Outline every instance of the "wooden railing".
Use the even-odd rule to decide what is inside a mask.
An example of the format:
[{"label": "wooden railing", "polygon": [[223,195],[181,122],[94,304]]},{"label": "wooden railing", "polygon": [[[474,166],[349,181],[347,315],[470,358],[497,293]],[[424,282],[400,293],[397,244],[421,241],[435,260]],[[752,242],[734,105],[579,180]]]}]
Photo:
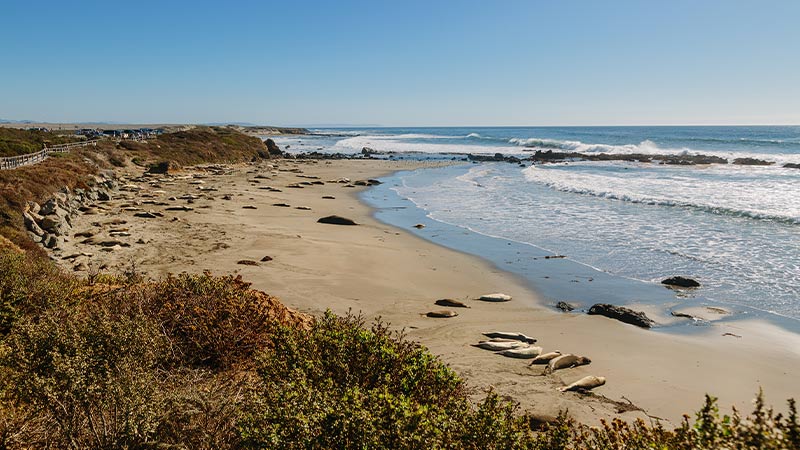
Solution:
[{"label": "wooden railing", "polygon": [[8,157],[0,157],[0,170],[16,169],[17,168],[38,163],[48,158],[51,153],[65,153],[74,148],[87,146],[91,145],[96,146],[97,142],[95,139],[91,141],[87,141],[64,144],[60,144],[52,147],[46,147],[39,152],[27,154]]}]

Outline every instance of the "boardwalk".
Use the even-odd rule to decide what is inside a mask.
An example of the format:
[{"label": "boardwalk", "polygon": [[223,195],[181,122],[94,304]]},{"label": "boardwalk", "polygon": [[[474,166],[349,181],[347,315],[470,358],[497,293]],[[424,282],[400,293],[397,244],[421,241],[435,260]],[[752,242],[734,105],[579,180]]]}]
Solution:
[{"label": "boardwalk", "polygon": [[0,157],[0,170],[4,170],[15,169],[24,166],[36,164],[48,158],[51,153],[63,153],[68,152],[72,149],[78,147],[82,147],[91,145],[96,147],[97,140],[91,141],[79,142],[59,145],[51,147],[46,147],[39,152],[27,154],[8,157]]}]

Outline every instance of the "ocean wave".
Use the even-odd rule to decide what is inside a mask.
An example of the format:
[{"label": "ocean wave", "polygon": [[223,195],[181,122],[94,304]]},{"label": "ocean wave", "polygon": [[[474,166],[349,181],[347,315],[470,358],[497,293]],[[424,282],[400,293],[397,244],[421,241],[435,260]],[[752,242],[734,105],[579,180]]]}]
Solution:
[{"label": "ocean wave", "polygon": [[[555,169],[546,169],[533,166],[522,171],[528,181],[539,183],[558,191],[638,204],[668,207],[685,208],[720,215],[770,221],[793,225],[800,225],[800,205],[795,199],[788,185],[780,189],[775,186],[751,186],[749,192],[738,192],[737,187],[729,183],[697,180],[691,184],[681,183],[681,177],[669,178],[661,176],[651,179],[641,174],[635,179],[583,173],[577,174]],[[785,192],[782,198],[776,199],[775,192]],[[648,194],[651,192],[661,193],[670,197]],[[717,198],[708,193],[718,194]]]}]

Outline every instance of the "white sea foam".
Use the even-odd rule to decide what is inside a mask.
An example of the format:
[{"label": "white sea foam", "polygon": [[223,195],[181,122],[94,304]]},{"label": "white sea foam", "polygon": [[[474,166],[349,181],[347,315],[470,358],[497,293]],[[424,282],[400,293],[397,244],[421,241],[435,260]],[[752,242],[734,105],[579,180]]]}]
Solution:
[{"label": "white sea foam", "polygon": [[[795,172],[785,169],[776,171],[765,167],[755,167],[722,165],[704,169],[675,167],[658,167],[651,170],[640,170],[644,165],[637,165],[628,174],[623,171],[562,170],[563,165],[533,166],[523,171],[528,181],[539,183],[557,190],[634,203],[695,208],[718,214],[782,221],[800,224],[800,199],[796,191],[799,178]],[[612,166],[622,167],[629,163],[570,163],[574,166],[593,167]]]}]

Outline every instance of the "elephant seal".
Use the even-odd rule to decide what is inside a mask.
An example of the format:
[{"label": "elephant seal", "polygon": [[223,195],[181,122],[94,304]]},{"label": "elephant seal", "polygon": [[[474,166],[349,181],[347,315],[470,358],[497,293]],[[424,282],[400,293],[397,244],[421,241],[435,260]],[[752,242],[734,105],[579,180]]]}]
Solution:
[{"label": "elephant seal", "polygon": [[450,307],[458,307],[469,308],[471,307],[467,305],[460,301],[452,299],[440,299],[435,301],[435,304],[439,306]]},{"label": "elephant seal", "polygon": [[591,360],[587,357],[579,356],[571,354],[565,354],[550,361],[544,372],[546,374],[551,373],[557,370],[590,364]]},{"label": "elephant seal", "polygon": [[543,351],[542,347],[530,346],[506,350],[499,352],[500,355],[513,358],[525,359],[529,359],[534,358],[539,355]]},{"label": "elephant seal", "polygon": [[485,336],[489,338],[496,338],[511,339],[516,340],[530,344],[537,342],[537,340],[526,335],[521,333],[515,332],[511,332],[493,331],[491,332],[487,332],[481,333]]},{"label": "elephant seal", "polygon": [[606,377],[589,376],[580,379],[567,386],[559,388],[560,392],[575,391],[587,391],[600,386],[604,385],[606,381]]},{"label": "elephant seal", "polygon": [[560,351],[554,351],[538,355],[529,365],[533,365],[548,364],[552,360],[563,355]]},{"label": "elephant seal", "polygon": [[427,317],[436,318],[449,318],[454,317],[458,315],[456,312],[448,310],[438,310],[436,311],[432,311],[427,313],[426,315]]},{"label": "elephant seal", "polygon": [[495,351],[499,351],[519,348],[528,346],[529,345],[518,341],[500,342],[482,341],[477,344],[472,344],[472,346],[488,350]]},{"label": "elephant seal", "polygon": [[491,294],[486,294],[479,297],[479,300],[490,302],[505,302],[509,301],[513,298],[507,294],[497,293]]}]

